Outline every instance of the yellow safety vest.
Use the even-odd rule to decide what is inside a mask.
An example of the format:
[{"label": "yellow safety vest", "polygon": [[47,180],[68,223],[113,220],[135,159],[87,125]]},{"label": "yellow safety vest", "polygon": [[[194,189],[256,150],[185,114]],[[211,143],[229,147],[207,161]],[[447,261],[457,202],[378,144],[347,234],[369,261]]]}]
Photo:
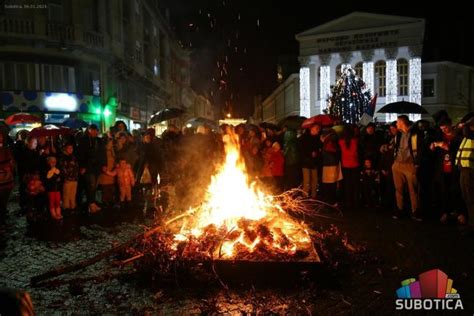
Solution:
[{"label": "yellow safety vest", "polygon": [[457,165],[459,165],[462,167],[469,168],[473,168],[474,170],[474,140],[466,138],[464,138],[458,150],[456,157]]}]

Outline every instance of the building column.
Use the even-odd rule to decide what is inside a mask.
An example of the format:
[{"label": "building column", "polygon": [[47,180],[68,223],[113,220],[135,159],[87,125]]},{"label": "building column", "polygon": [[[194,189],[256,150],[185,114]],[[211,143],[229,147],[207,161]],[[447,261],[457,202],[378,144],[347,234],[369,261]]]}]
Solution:
[{"label": "building column", "polygon": [[[341,74],[343,74],[348,67],[351,67],[351,63],[353,55],[353,53],[351,52],[343,52],[339,54],[341,62]],[[338,79],[340,78],[336,78],[336,82]]]},{"label": "building column", "polygon": [[319,55],[321,67],[320,68],[320,113],[324,113],[327,107],[327,100],[331,92],[330,89],[330,67],[331,55]]},{"label": "building column", "polygon": [[[397,59],[398,49],[396,48],[394,49],[385,49],[386,63],[386,104],[390,103],[397,102],[398,89],[398,85],[397,80],[398,80],[397,71]],[[397,114],[388,113],[386,116],[386,120],[390,122],[396,119]]]},{"label": "building column", "polygon": [[309,57],[299,57],[300,65],[300,72],[299,76],[300,80],[300,116],[310,117],[310,96],[310,76]]},{"label": "building column", "polygon": [[374,52],[373,50],[364,50],[366,51],[362,51],[363,65],[363,80],[365,84],[367,89],[370,90],[371,94],[375,96],[376,93],[374,85],[374,64],[373,60]]},{"label": "building column", "polygon": [[[409,101],[417,104],[421,105],[422,100],[421,89],[422,80],[421,71],[421,46],[415,46],[409,48],[410,59],[409,62]],[[421,114],[410,114],[410,120],[416,121],[421,119]]]},{"label": "building column", "polygon": [[318,65],[312,61],[309,66],[310,70],[310,116],[315,116],[313,115],[319,114],[318,103],[317,105],[318,93],[318,88],[317,84],[318,78]]}]

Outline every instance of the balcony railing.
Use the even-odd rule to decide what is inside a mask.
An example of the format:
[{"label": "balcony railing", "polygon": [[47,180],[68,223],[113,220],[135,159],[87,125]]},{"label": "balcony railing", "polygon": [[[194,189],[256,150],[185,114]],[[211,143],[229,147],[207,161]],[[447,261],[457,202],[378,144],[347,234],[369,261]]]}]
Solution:
[{"label": "balcony railing", "polygon": [[70,42],[74,41],[74,27],[70,25],[48,22],[47,24],[46,33],[47,37],[53,40],[65,41],[69,41]]},{"label": "balcony railing", "polygon": [[81,46],[85,46],[91,48],[104,48],[104,36],[95,32],[84,30],[80,27],[76,28],[72,25],[71,25],[49,21],[45,21],[41,19],[31,19],[6,15],[8,16],[0,16],[0,36],[9,37],[19,37],[58,42],[69,43]]},{"label": "balcony railing", "polygon": [[102,35],[98,33],[88,31],[84,31],[83,34],[83,40],[86,45],[92,47],[103,48],[104,46],[104,39]]},{"label": "balcony railing", "polygon": [[16,35],[20,34],[21,35],[30,35],[35,34],[35,29],[33,21],[29,19],[17,17],[4,16],[0,16],[0,33],[14,34]]}]

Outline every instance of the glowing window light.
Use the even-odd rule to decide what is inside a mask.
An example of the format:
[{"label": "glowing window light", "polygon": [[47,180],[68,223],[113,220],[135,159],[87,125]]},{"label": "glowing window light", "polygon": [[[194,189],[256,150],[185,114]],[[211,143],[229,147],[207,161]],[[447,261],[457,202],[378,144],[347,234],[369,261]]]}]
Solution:
[{"label": "glowing window light", "polygon": [[327,99],[330,93],[330,66],[325,65],[324,67],[324,65],[320,67],[320,105],[321,113],[323,113],[323,110],[327,108]]},{"label": "glowing window light", "polygon": [[396,113],[387,113],[386,116],[386,122],[392,122],[397,120],[398,116],[398,114]]},{"label": "glowing window light", "polygon": [[419,120],[421,120],[421,114],[409,114],[409,120],[413,122],[415,122]]},{"label": "glowing window light", "polygon": [[371,62],[364,62],[363,65],[363,72],[362,70],[363,80],[366,84],[366,88],[369,89],[372,94],[376,93],[375,92],[374,87],[374,63],[370,61]]},{"label": "glowing window light", "polygon": [[[397,95],[398,91],[397,82],[398,78],[397,73],[397,61],[393,59],[386,61],[386,104],[390,103],[397,102]],[[388,113],[386,116],[387,121],[393,121],[393,117],[397,118],[397,113]]]},{"label": "glowing window light", "polygon": [[301,67],[300,70],[300,116],[309,117],[310,115],[310,72],[309,67]]},{"label": "glowing window light", "polygon": [[46,107],[48,110],[57,111],[69,111],[67,112],[77,111],[77,100],[73,97],[67,94],[61,93],[57,93],[59,94],[53,94],[50,96],[46,97],[45,102]]}]

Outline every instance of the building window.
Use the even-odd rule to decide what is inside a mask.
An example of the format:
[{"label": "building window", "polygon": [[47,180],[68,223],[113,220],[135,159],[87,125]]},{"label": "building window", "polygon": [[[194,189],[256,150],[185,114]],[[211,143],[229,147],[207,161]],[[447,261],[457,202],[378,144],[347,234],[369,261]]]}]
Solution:
[{"label": "building window", "polygon": [[52,65],[52,75],[51,79],[52,83],[52,90],[55,91],[65,92],[64,77],[63,71],[63,67],[58,65],[54,65],[53,67]]},{"label": "building window", "polygon": [[397,62],[398,85],[398,95],[403,96],[407,96],[408,94],[409,82],[409,74],[408,70],[409,66],[408,61],[405,59],[399,59]]},{"label": "building window", "polygon": [[378,93],[378,96],[383,97],[387,96],[386,95],[386,65],[385,61],[378,61],[375,65],[375,76],[376,88],[375,88]]},{"label": "building window", "polygon": [[[36,90],[36,73],[35,64],[26,64],[22,63],[14,64],[15,63],[8,65],[7,63],[5,66],[5,79],[10,77],[13,84],[12,88],[16,90]],[[10,81],[6,79],[5,84]],[[7,74],[12,74],[8,76],[7,78]]]},{"label": "building window", "polygon": [[364,63],[360,62],[355,65],[355,70],[356,74],[359,78],[363,78],[363,64]]},{"label": "building window", "polygon": [[39,85],[41,90],[45,91],[58,92],[76,92],[75,72],[74,68],[60,65],[50,65],[44,64],[39,66],[40,72],[40,76],[41,84]]},{"label": "building window", "polygon": [[54,22],[61,23],[63,22],[63,8],[61,3],[59,2],[61,1],[57,1],[57,3],[52,3],[50,2],[47,7],[48,7],[48,16],[49,20]]},{"label": "building window", "polygon": [[435,84],[434,79],[424,79],[423,82],[423,97],[434,97],[435,95]]}]

